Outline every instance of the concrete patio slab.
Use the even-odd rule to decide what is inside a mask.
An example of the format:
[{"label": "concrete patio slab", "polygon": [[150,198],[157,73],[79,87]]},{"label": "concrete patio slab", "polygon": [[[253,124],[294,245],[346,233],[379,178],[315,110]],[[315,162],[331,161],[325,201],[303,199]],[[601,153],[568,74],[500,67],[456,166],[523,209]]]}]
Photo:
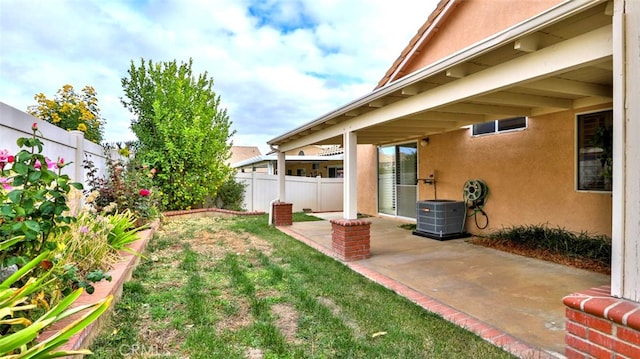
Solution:
[{"label": "concrete patio slab", "polygon": [[[564,332],[565,310],[562,297],[585,289],[610,284],[609,276],[469,244],[463,239],[439,241],[413,235],[410,231],[399,227],[403,222],[391,218],[374,217],[366,219],[371,221],[371,258],[355,262],[346,263],[350,268],[391,289],[430,310],[523,358],[564,358]],[[278,228],[284,232],[331,256],[331,224],[327,221],[297,222],[290,226]],[[325,219],[342,218],[342,213],[319,213],[314,215]]]}]

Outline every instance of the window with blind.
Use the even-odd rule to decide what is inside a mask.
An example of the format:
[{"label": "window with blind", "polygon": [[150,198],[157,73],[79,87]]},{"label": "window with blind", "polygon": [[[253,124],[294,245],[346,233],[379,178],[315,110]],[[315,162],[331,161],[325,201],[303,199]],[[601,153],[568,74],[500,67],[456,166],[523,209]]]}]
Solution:
[{"label": "window with blind", "polygon": [[577,189],[589,191],[611,191],[612,165],[613,120],[612,110],[608,110],[591,113],[577,115]]},{"label": "window with blind", "polygon": [[474,124],[472,130],[472,135],[475,136],[483,135],[516,130],[523,129],[527,127],[527,117],[516,117],[505,119],[485,122],[483,123]]}]

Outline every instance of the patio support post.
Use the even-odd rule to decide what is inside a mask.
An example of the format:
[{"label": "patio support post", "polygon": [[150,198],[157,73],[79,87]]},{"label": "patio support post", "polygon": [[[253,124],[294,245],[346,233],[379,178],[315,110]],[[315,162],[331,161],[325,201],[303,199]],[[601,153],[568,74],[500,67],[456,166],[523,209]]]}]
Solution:
[{"label": "patio support post", "polygon": [[357,133],[349,131],[344,133],[344,176],[343,217],[346,219],[357,219]]},{"label": "patio support post", "polygon": [[277,201],[272,202],[271,211],[273,219],[273,225],[278,226],[287,226],[292,224],[292,203],[286,203],[286,179],[285,175],[286,171],[286,160],[284,152],[279,151],[277,154],[278,156],[277,164],[278,192],[278,197]]},{"label": "patio support post", "polygon": [[640,30],[640,3],[632,0],[617,0],[614,9],[614,39],[613,78],[614,88],[613,191],[613,222],[612,235],[613,239],[612,272],[612,295],[640,302],[640,222],[639,217],[640,205],[640,106],[637,101],[640,90],[640,85],[637,80],[640,76]]},{"label": "patio support post", "polygon": [[613,15],[613,169],[612,267],[611,286],[590,289],[567,296],[562,300],[566,306],[566,346],[565,353],[568,358],[581,358],[622,357],[635,358],[640,351],[640,222],[638,215],[640,211],[640,104],[637,100],[640,86],[637,80],[640,75],[640,0],[615,0]]},{"label": "patio support post", "polygon": [[357,136],[355,132],[348,131],[344,133],[344,162],[343,219],[334,219],[330,221],[332,226],[332,248],[338,257],[344,261],[351,261],[365,259],[370,257],[370,221],[362,220],[357,219]]}]

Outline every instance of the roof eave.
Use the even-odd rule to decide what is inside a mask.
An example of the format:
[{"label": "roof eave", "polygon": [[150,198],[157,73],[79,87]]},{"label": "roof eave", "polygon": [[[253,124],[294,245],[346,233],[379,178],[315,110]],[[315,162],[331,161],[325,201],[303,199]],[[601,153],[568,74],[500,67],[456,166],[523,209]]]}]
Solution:
[{"label": "roof eave", "polygon": [[567,0],[539,14],[459,51],[415,72],[375,90],[370,93],[348,103],[320,117],[271,140],[266,143],[272,146],[276,146],[286,141],[290,137],[306,131],[338,116],[342,115],[359,107],[428,78],[451,67],[499,47],[519,37],[525,36],[553,23],[608,0]]}]

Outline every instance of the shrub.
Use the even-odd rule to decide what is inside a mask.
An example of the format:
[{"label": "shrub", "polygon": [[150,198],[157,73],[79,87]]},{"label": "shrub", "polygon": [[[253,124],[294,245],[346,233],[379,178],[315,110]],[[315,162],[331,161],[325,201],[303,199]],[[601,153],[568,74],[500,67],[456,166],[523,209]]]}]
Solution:
[{"label": "shrub", "polygon": [[154,168],[150,168],[145,164],[139,162],[136,158],[132,157],[125,161],[108,161],[108,177],[98,177],[93,163],[86,159],[83,164],[87,172],[88,183],[87,198],[86,202],[92,206],[97,213],[113,214],[117,212],[132,211],[138,220],[136,224],[146,223],[160,216],[158,205],[161,193],[152,186],[152,180],[156,172]]},{"label": "shrub", "polygon": [[214,205],[218,208],[240,211],[243,210],[242,206],[243,202],[245,189],[246,185],[244,183],[238,182],[232,177],[231,177],[221,185],[218,190]]},{"label": "shrub", "polygon": [[504,228],[487,236],[492,239],[503,240],[509,241],[528,248],[539,249],[544,249],[554,253],[565,255],[571,257],[581,258],[595,260],[604,263],[610,263],[611,259],[611,239],[603,235],[591,235],[586,232],[575,233],[562,228],[551,228],[546,225],[523,225]]}]

